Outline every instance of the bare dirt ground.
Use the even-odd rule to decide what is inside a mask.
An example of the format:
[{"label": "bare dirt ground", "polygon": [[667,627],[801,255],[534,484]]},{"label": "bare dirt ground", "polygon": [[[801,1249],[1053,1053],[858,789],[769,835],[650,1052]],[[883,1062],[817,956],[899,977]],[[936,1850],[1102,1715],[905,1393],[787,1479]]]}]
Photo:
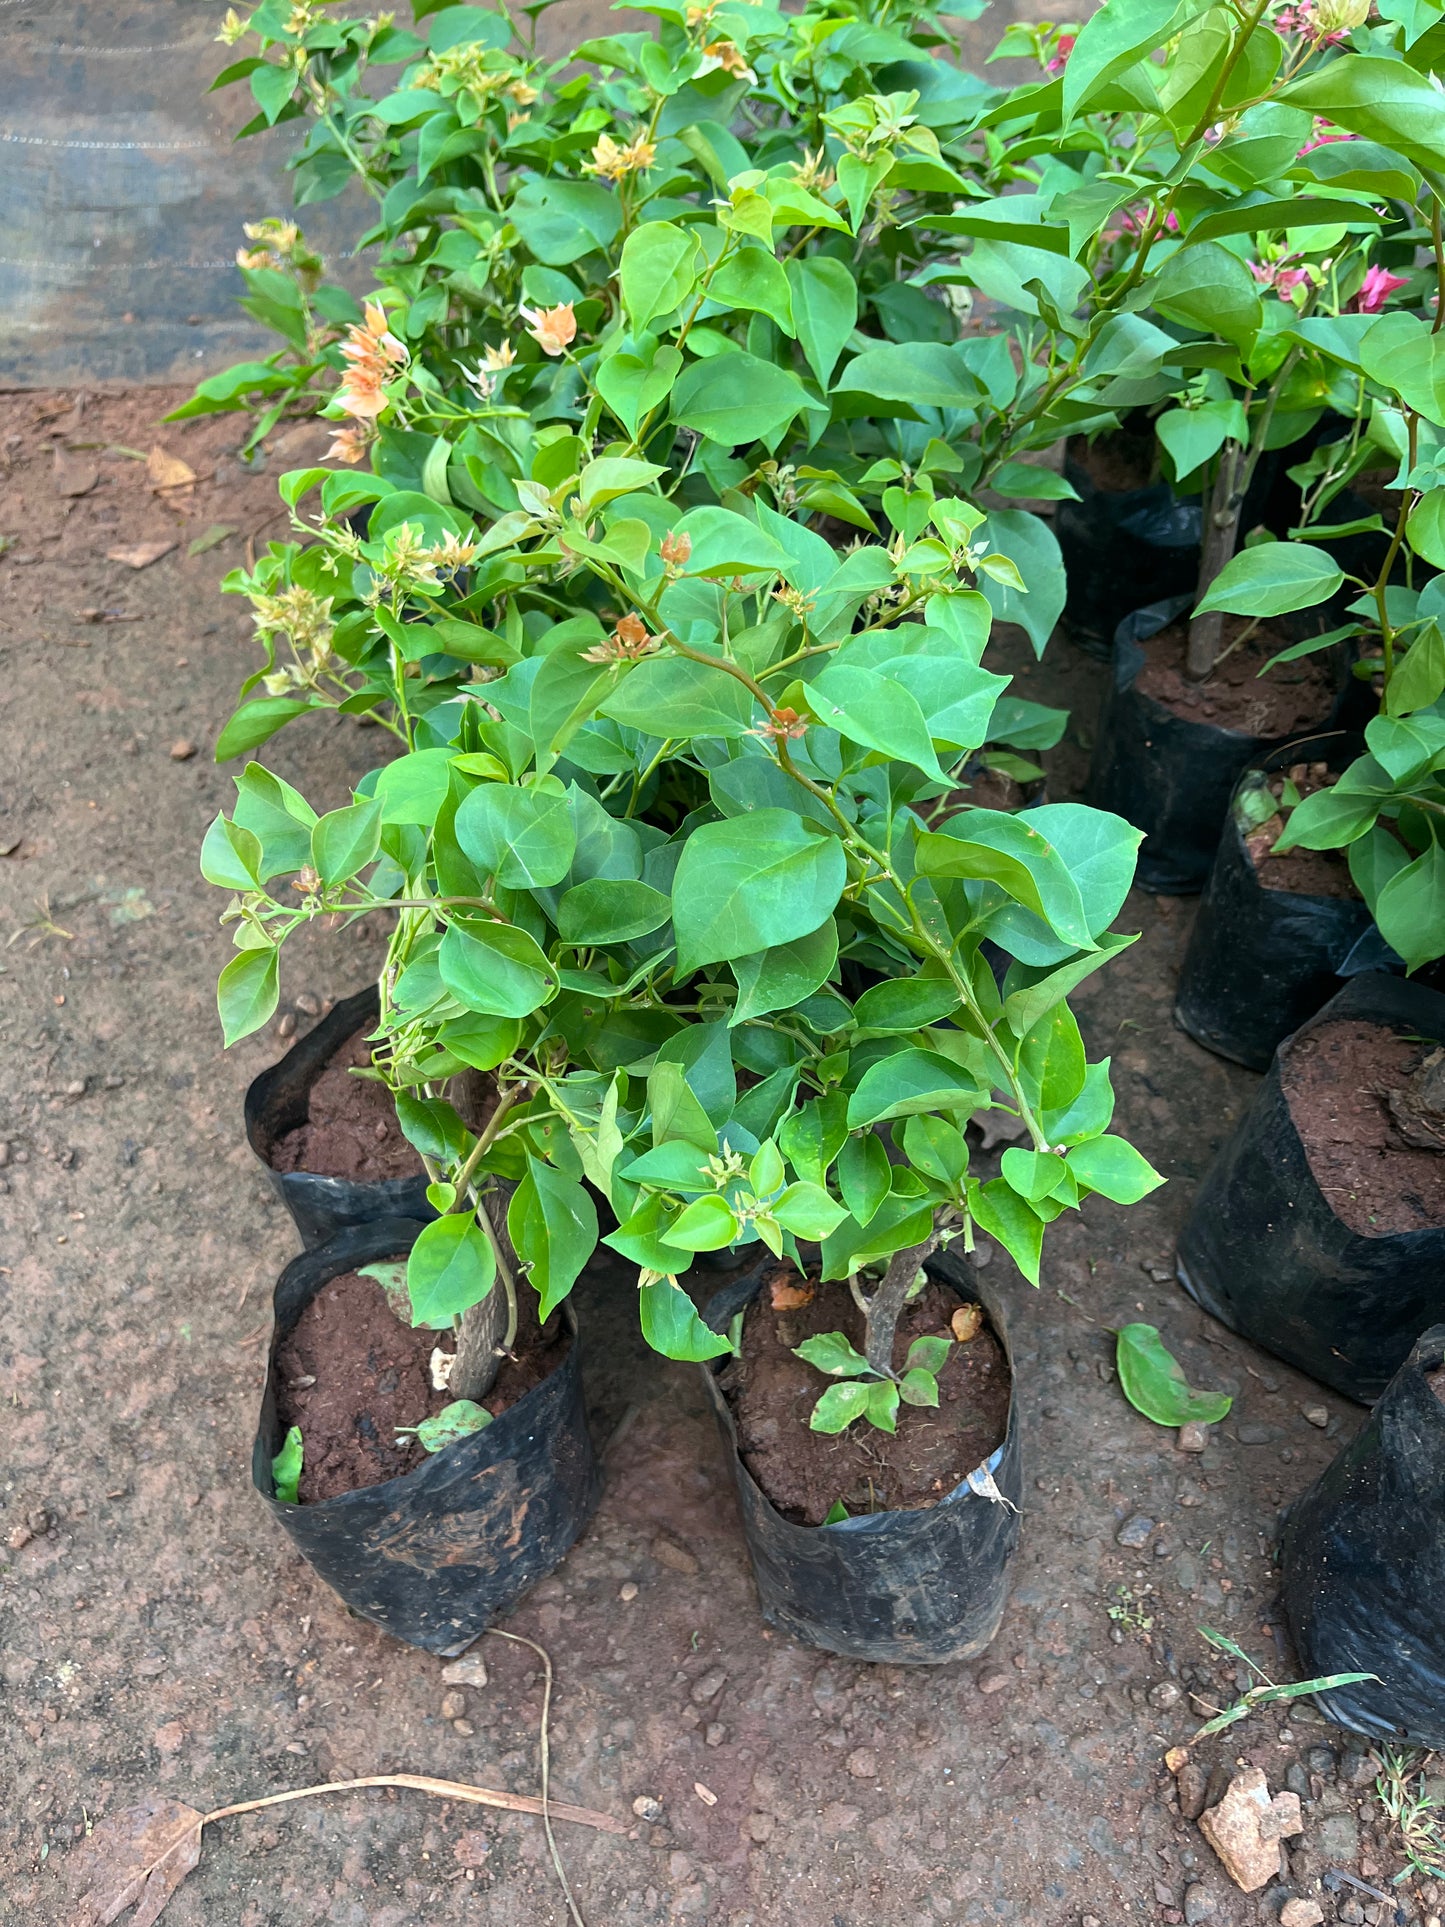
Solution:
[{"label": "bare dirt ground", "polygon": [[[1,1919],[72,1923],[67,1859],[95,1822],[154,1793],[207,1807],[325,1779],[404,1769],[535,1793],[541,1676],[527,1649],[483,1641],[492,1683],[444,1713],[440,1664],[351,1619],[261,1514],[247,1472],[273,1281],[297,1243],[240,1133],[244,1085],[281,1046],[275,1029],[223,1056],[211,998],[226,944],[195,851],[232,784],[209,753],[250,654],[245,606],[215,592],[274,510],[274,474],[300,459],[295,447],[253,475],[234,459],[235,421],[157,428],[164,395],[0,395],[0,672],[0,1411]],[[1172,1243],[1196,1182],[1256,1081],[1194,1047],[1169,1017],[1190,906],[1138,897],[1121,920],[1144,940],[1083,991],[1090,1046],[1113,1054],[1122,1126],[1169,1176],[1167,1188],[1128,1214],[1097,1200],[1051,1233],[1043,1290],[1031,1292],[996,1251],[988,1274],[1010,1308],[1025,1429],[1027,1502],[1008,1615],[983,1660],[923,1672],[841,1663],[773,1634],[760,1623],[718,1438],[694,1373],[643,1353],[624,1276],[599,1275],[580,1302],[598,1440],[610,1439],[607,1494],[585,1539],[510,1622],[555,1658],[554,1792],[628,1821],[626,1836],[558,1827],[582,1911],[591,1927],[890,1927],[934,1921],[1073,1927],[1274,1922],[1290,1893],[1319,1895],[1327,1920],[1420,1923],[1442,1896],[1412,1880],[1377,1900],[1404,1860],[1381,1835],[1362,1750],[1304,1706],[1259,1715],[1195,1752],[1205,1770],[1250,1760],[1304,1796],[1307,1831],[1290,1845],[1291,1880],[1250,1898],[1235,1892],[1179,1802],[1161,1757],[1199,1724],[1189,1693],[1225,1704],[1237,1686],[1197,1631],[1214,1625],[1288,1678],[1270,1551],[1278,1513],[1359,1425],[1360,1413],[1211,1325],[1172,1283]],[[171,1927],[419,1927],[420,1922],[542,1927],[565,1919],[537,1821],[376,1791],[298,1804],[217,1827],[165,1917]],[[1199,1457],[1131,1411],[1113,1378],[1110,1327],[1141,1317],[1158,1325],[1194,1383],[1231,1390],[1238,1402]],[[374,755],[374,733],[319,721],[280,739],[272,763],[322,807],[335,807]],[[1079,780],[1102,673],[1060,641],[1020,685],[1076,712],[1051,774],[1059,796]],[[376,939],[319,935],[289,960],[282,1011],[360,986],[380,956]],[[199,479],[162,499],[131,455],[160,443]],[[150,540],[177,544],[142,570],[106,555]],[[220,526],[234,532],[193,556],[187,545]],[[640,1795],[663,1817],[633,1820]]]}]

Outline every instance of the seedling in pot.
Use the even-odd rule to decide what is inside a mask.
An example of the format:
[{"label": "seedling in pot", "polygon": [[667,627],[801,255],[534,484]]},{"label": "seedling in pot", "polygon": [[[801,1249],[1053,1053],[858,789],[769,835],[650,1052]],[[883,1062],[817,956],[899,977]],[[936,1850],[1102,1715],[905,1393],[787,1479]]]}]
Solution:
[{"label": "seedling in pot", "polygon": [[1320,1694],[1342,1686],[1376,1680],[1379,1676],[1368,1672],[1346,1672],[1283,1685],[1276,1685],[1238,1644],[1226,1636],[1206,1627],[1199,1627],[1200,1635],[1212,1646],[1243,1663],[1262,1683],[1247,1689],[1231,1706],[1216,1712],[1193,1736],[1196,1741],[1222,1731],[1248,1716],[1260,1706]]},{"label": "seedling in pot", "polygon": [[[911,1343],[903,1371],[881,1371],[855,1349],[840,1331],[813,1336],[794,1349],[798,1355],[830,1376],[845,1380],[822,1393],[809,1419],[811,1430],[832,1434],[842,1432],[859,1417],[888,1434],[896,1432],[899,1403],[936,1408],[939,1402],[937,1379],[953,1342],[941,1336],[922,1336]],[[921,1288],[926,1274],[918,1272],[914,1290]],[[866,1302],[859,1293],[859,1301],[866,1314]]]},{"label": "seedling in pot", "polygon": [[282,1503],[295,1504],[299,1502],[299,1484],[304,1462],[304,1448],[300,1427],[292,1426],[288,1430],[280,1451],[273,1457],[271,1466],[275,1497]]}]

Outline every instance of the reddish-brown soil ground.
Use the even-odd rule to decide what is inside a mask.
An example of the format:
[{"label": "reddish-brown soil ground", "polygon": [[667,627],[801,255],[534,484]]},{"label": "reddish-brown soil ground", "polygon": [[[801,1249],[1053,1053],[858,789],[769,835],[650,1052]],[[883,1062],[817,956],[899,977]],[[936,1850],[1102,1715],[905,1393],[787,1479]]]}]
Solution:
[{"label": "reddish-brown soil ground", "polygon": [[[405,1769],[535,1793],[541,1665],[525,1648],[484,1640],[491,1685],[466,1688],[461,1728],[438,1663],[352,1618],[262,1513],[248,1476],[274,1279],[298,1247],[241,1130],[244,1087],[283,1047],[274,1029],[222,1054],[212,989],[229,944],[195,857],[207,823],[233,790],[209,752],[254,650],[245,606],[215,593],[221,574],[276,532],[274,478],[298,453],[243,468],[233,421],[160,429],[158,394],[97,401],[33,394],[0,397],[0,669],[0,1143],[0,1759],[0,1916],[40,1927],[74,1927],[66,1863],[90,1826],[153,1794],[208,1807],[330,1778]],[[1171,1181],[1132,1211],[1095,1199],[1051,1229],[1038,1292],[986,1252],[1012,1330],[1026,1469],[1021,1542],[1002,1630],[981,1660],[917,1672],[837,1661],[761,1624],[718,1434],[697,1369],[657,1363],[637,1339],[635,1283],[619,1265],[579,1293],[587,1380],[608,1486],[584,1539],[509,1621],[556,1660],[552,1762],[556,1795],[619,1815],[627,1835],[559,1825],[559,1841],[589,1927],[1014,1927],[1165,1927],[1190,1917],[1216,1927],[1274,1923],[1286,1892],[1318,1895],[1330,1921],[1440,1913],[1442,1886],[1410,1876],[1382,1834],[1363,1749],[1301,1703],[1264,1710],[1193,1752],[1205,1775],[1247,1758],[1302,1792],[1306,1831],[1287,1845],[1291,1879],[1248,1897],[1231,1887],[1161,1763],[1200,1723],[1188,1695],[1223,1705],[1248,1681],[1198,1631],[1223,1630],[1278,1678],[1297,1677],[1282,1629],[1271,1549],[1277,1517],[1359,1427],[1361,1413],[1209,1322],[1172,1282],[1172,1246],[1196,1184],[1257,1082],[1183,1038],[1169,1018],[1190,906],[1136,895],[1119,922],[1144,938],[1078,993],[1089,1047],[1113,1058],[1118,1120]],[[375,1790],[275,1809],[208,1828],[199,1865],[170,1904],[162,1927],[552,1927],[566,1918],[535,1820]],[[1192,1383],[1229,1389],[1237,1403],[1198,1455],[1133,1412],[1114,1381],[1112,1329],[1137,1318],[1156,1323]],[[1056,641],[1036,668],[1021,638],[1002,638],[1018,691],[1074,710],[1069,737],[1047,757],[1051,795],[1076,795],[1106,671]],[[322,807],[341,805],[376,754],[376,733],[324,719],[284,733],[266,759]],[[356,990],[378,965],[378,935],[314,929],[286,960],[282,1000]],[[159,441],[198,471],[190,501],[167,505],[112,448]],[[143,571],[106,560],[107,549],[174,535],[179,545]],[[55,449],[98,472],[87,495],[60,491]],[[187,544],[215,524],[236,532],[194,557]],[[1391,1896],[1389,1907],[1339,1881],[1336,1868]]]}]

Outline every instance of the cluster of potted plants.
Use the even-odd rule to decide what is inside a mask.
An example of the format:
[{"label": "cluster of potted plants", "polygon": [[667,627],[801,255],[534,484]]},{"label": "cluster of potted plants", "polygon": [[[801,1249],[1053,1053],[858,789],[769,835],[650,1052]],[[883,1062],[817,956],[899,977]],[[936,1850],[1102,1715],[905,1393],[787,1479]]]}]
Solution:
[{"label": "cluster of potted plants", "polygon": [[[376,201],[377,293],[363,305],[329,282],[294,225],[260,223],[242,260],[251,311],[281,333],[281,350],[202,384],[186,411],[251,409],[258,440],[285,415],[324,413],[336,462],[281,478],[295,533],[225,585],[251,599],[266,656],[217,748],[242,757],[319,708],[375,723],[389,758],[326,814],[253,760],[202,854],[237,942],[219,989],[228,1042],[269,1021],[286,937],[316,916],[385,920],[384,970],[253,1090],[247,1121],[313,1248],[283,1276],[255,1479],[306,1553],[357,1609],[432,1650],[455,1652],[567,1550],[596,1495],[569,1292],[602,1249],[634,1268],[642,1330],[657,1352],[703,1365],[729,1440],[765,1611],[804,1638],[863,1657],[936,1661],[981,1649],[998,1623],[1020,1492],[1006,1331],[966,1262],[980,1228],[1037,1284],[1045,1225],[1094,1193],[1130,1204],[1159,1180],[1111,1125],[1108,1062],[1088,1064],[1067,996],[1129,939],[1112,932],[1144,838],[1145,883],[1197,889],[1247,763],[1248,837],[1276,852],[1346,846],[1363,909],[1411,968],[1439,953],[1435,769],[1445,657],[1434,615],[1437,288],[1436,101],[1413,25],[1367,25],[1361,0],[1248,11],[1109,0],[1080,32],[1021,29],[1041,78],[1006,90],[960,70],[942,17],[912,0],[880,26],[855,4],[651,6],[657,30],[598,39],[549,64],[490,10],[417,3],[413,28],[266,3],[228,29],[263,125],[309,116],[296,174],[302,203],[360,184]],[[1015,697],[988,661],[993,622],[1020,623],[1041,652],[1068,600],[1075,633],[1118,632],[1089,802],[981,808],[986,775],[1029,784],[1065,718]],[[1068,544],[1089,529],[1158,552],[1132,579],[1162,601],[1100,614],[1097,554],[1068,571],[1048,511]],[[997,1173],[970,1169],[969,1122],[992,1108],[1017,1121]],[[1389,455],[1389,519],[1340,501]],[[1117,479],[1145,489],[1150,517],[1100,500]],[[1328,725],[1364,730],[1284,754],[1280,743]]]}]

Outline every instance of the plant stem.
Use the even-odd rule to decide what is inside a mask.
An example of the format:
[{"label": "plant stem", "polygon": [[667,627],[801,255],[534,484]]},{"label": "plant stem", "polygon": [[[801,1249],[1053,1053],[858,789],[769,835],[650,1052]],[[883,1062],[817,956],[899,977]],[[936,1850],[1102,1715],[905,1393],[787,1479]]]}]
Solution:
[{"label": "plant stem", "polygon": [[492,1247],[501,1289],[494,1285],[485,1298],[462,1315],[458,1329],[456,1354],[448,1386],[451,1397],[481,1403],[494,1382],[502,1358],[515,1342],[518,1320],[515,1255],[505,1228],[507,1207],[516,1184],[496,1178],[477,1203],[477,1220]]},{"label": "plant stem", "polygon": [[926,1239],[895,1254],[890,1259],[882,1282],[868,1303],[865,1315],[865,1356],[874,1371],[889,1379],[894,1379],[893,1354],[897,1322],[917,1273],[938,1244],[939,1230],[936,1226]]}]

